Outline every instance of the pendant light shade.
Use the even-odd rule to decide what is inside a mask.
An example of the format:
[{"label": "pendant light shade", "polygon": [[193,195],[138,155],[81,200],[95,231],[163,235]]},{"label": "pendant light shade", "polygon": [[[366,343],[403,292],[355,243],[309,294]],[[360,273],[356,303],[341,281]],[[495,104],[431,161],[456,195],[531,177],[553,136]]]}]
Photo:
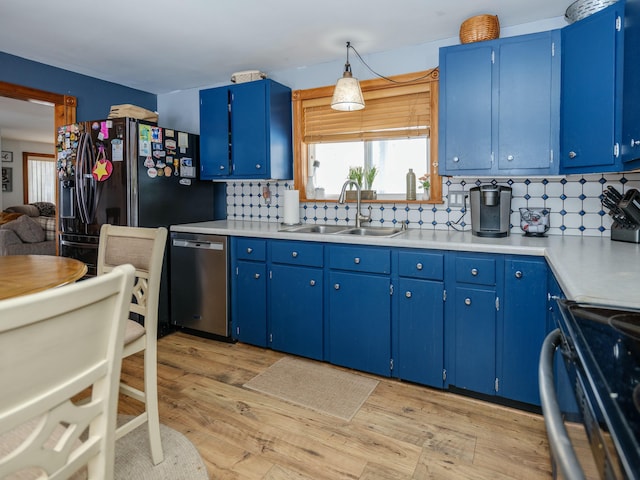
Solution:
[{"label": "pendant light shade", "polygon": [[344,111],[352,111],[364,109],[365,104],[360,85],[357,79],[352,76],[351,69],[349,62],[349,54],[350,42],[347,42],[347,60],[345,64],[345,70],[342,77],[337,82],[331,102],[331,108],[335,110]]}]

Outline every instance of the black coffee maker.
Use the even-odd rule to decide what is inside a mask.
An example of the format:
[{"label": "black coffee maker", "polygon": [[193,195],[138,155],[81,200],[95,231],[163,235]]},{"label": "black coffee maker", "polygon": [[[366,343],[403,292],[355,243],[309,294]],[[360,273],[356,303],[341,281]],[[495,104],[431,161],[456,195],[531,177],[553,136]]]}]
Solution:
[{"label": "black coffee maker", "polygon": [[504,237],[509,235],[510,231],[510,221],[512,190],[510,187],[489,184],[471,188],[470,193],[471,221],[472,233],[477,236],[484,237]]}]

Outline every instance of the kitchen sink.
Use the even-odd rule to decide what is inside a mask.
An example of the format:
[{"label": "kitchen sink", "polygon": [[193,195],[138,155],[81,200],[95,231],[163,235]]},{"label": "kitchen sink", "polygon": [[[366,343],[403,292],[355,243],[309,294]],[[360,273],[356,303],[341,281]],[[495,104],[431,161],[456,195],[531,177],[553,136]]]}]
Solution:
[{"label": "kitchen sink", "polygon": [[398,227],[361,227],[359,228],[354,228],[342,231],[340,234],[346,234],[364,236],[376,236],[391,237],[402,233],[405,229]]},{"label": "kitchen sink", "polygon": [[283,228],[278,231],[282,232],[299,233],[312,233],[323,234],[346,235],[371,236],[391,237],[402,233],[405,229],[398,227],[360,227],[356,228],[347,226],[331,225],[319,225],[303,225]]},{"label": "kitchen sink", "polygon": [[279,230],[283,232],[308,233],[313,233],[328,234],[341,232],[351,228],[347,226],[331,225],[300,225],[302,226],[287,227]]}]

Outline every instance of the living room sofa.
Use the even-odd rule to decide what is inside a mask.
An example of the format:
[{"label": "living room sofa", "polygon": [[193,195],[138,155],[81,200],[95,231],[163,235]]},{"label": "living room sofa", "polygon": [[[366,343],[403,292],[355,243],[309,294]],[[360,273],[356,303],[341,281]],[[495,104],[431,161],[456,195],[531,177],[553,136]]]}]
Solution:
[{"label": "living room sofa", "polygon": [[56,255],[56,218],[55,205],[47,202],[37,202],[32,204],[9,207],[0,213],[0,255],[21,255],[25,254]]}]

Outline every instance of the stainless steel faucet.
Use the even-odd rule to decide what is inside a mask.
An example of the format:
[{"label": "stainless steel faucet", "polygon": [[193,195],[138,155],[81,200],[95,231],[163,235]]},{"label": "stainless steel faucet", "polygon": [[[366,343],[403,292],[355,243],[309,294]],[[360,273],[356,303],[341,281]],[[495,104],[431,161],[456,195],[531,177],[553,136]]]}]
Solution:
[{"label": "stainless steel faucet", "polygon": [[[356,181],[352,180],[347,180],[343,185],[338,201],[339,204],[344,204],[346,195],[346,188],[350,185],[355,185],[357,190],[357,206],[355,220],[355,224],[356,228],[361,228],[361,222],[364,221],[371,222],[371,215],[361,215],[361,187]],[[371,208],[368,210],[371,211]]]}]

